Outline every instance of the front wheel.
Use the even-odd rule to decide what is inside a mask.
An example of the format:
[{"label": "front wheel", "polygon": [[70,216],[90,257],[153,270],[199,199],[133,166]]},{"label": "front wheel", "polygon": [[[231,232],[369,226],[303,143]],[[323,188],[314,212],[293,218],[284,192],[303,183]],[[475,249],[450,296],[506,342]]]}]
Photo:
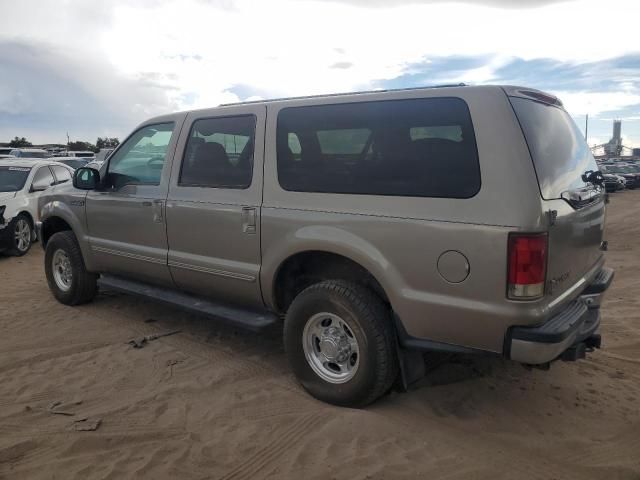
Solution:
[{"label": "front wheel", "polygon": [[30,249],[32,244],[33,232],[32,224],[30,218],[24,214],[19,214],[14,220],[10,226],[10,230],[12,243],[12,247],[10,253],[15,256],[24,256]]},{"label": "front wheel", "polygon": [[323,401],[341,406],[362,407],[372,402],[389,390],[398,373],[398,362],[395,337],[388,307],[374,293],[359,285],[350,282],[328,280],[308,287],[295,298],[286,314],[284,330],[284,343],[290,365],[301,384],[311,395]]},{"label": "front wheel", "polygon": [[97,275],[86,270],[80,249],[75,236],[72,231],[64,231],[54,234],[48,241],[45,254],[45,271],[48,284],[51,291],[55,298],[60,302],[67,305],[76,305],[89,302],[94,298],[97,292]]}]

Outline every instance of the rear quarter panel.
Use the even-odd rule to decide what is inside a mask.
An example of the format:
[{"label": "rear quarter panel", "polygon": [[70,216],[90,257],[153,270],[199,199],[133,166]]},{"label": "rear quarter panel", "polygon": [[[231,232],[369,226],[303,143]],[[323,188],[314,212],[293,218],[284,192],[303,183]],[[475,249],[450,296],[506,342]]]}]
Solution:
[{"label": "rear quarter panel", "polygon": [[[265,302],[274,309],[274,278],[281,263],[289,256],[299,251],[322,250],[343,255],[361,264],[377,278],[408,333],[415,337],[497,352],[502,351],[504,335],[508,327],[516,323],[534,323],[546,312],[543,304],[506,301],[507,237],[511,231],[540,231],[546,228],[542,214],[539,190],[527,147],[504,92],[499,87],[469,87],[463,88],[365,94],[327,99],[307,99],[278,102],[269,105],[265,154],[264,199],[261,218],[263,267],[261,277]],[[277,115],[281,108],[324,103],[354,102],[429,97],[459,97],[467,103],[473,120],[480,162],[482,184],[479,192],[471,199],[420,198],[292,192],[283,190],[278,183],[275,144]],[[438,272],[437,263],[441,253],[454,249],[465,255],[470,266],[469,276],[461,283],[449,283]]]}]

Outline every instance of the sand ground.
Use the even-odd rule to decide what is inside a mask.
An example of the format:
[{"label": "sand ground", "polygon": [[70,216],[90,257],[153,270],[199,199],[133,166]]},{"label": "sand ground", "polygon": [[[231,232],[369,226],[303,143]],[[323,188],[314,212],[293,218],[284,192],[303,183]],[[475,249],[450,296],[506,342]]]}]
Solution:
[{"label": "sand ground", "polygon": [[[618,273],[603,307],[604,349],[577,363],[555,363],[550,371],[528,370],[506,361],[479,357],[456,357],[435,367],[417,389],[407,394],[392,393],[365,410],[335,408],[312,399],[300,388],[288,370],[278,330],[261,337],[219,327],[209,320],[124,295],[102,294],[91,304],[73,309],[59,304],[49,294],[43,274],[43,254],[38,244],[23,258],[0,257],[0,478],[71,479],[101,478],[250,479],[272,478],[319,479],[419,478],[458,479],[640,479],[640,191],[613,194],[608,215],[609,263]],[[183,332],[151,342],[138,351],[125,343],[133,337],[176,329]],[[101,419],[96,431],[77,431],[78,418]],[[52,414],[48,408],[55,402],[64,402],[56,408],[75,415]]]}]

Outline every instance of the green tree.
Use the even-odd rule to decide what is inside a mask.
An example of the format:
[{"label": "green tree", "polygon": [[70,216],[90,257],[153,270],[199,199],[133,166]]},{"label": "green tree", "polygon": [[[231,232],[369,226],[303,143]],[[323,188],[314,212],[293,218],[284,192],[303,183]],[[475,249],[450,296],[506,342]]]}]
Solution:
[{"label": "green tree", "polygon": [[16,136],[9,144],[9,147],[17,148],[28,147],[32,146],[32,143],[28,141],[25,137],[20,137],[20,138]]},{"label": "green tree", "polygon": [[95,152],[99,151],[97,147],[92,144],[88,142],[79,141],[75,141],[73,142],[69,142],[68,145],[68,150],[73,151],[91,151]]},{"label": "green tree", "polygon": [[112,138],[107,137],[103,138],[102,137],[98,137],[96,143],[96,147],[97,149],[108,148],[115,148],[120,144],[119,139],[114,137]]}]

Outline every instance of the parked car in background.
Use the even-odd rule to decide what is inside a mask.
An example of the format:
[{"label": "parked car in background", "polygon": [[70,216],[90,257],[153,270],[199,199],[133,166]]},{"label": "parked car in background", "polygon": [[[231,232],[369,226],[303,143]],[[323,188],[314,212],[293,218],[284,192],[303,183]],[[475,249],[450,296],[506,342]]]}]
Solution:
[{"label": "parked car in background", "polygon": [[114,150],[113,148],[102,148],[95,156],[96,161],[104,162]]},{"label": "parked car in background", "polygon": [[0,156],[9,156],[11,151],[13,150],[13,147],[0,147]]},{"label": "parked car in background", "polygon": [[626,188],[630,189],[634,189],[640,186],[640,173],[636,172],[634,168],[624,164],[616,163],[611,164],[604,164],[599,167],[602,173],[612,174],[617,175],[623,177],[626,181]]},{"label": "parked car in background", "polygon": [[90,151],[68,151],[64,153],[66,157],[84,158],[90,161],[96,158],[96,156],[94,152]]},{"label": "parked car in background", "polygon": [[55,157],[55,161],[66,165],[74,169],[74,170],[85,166],[89,163],[90,159],[86,158],[76,157]]},{"label": "parked car in background", "polygon": [[523,87],[462,86],[346,94],[243,103],[162,116],[145,121],[115,150],[100,171],[87,167],[76,170],[73,185],[62,186],[40,198],[44,266],[50,291],[62,304],[75,305],[91,301],[99,287],[127,292],[204,313],[238,327],[258,331],[284,321],[284,344],[291,368],[304,388],[317,398],[337,405],[363,406],[377,399],[395,384],[406,385],[424,366],[421,351],[490,352],[524,364],[546,366],[554,360],[578,360],[600,345],[600,302],[614,275],[604,265],[605,195],[601,176],[584,136],[555,96]]},{"label": "parked car in background", "polygon": [[626,184],[626,180],[622,177],[617,175],[611,174],[607,174],[603,174],[604,181],[604,185],[607,192],[612,193],[621,190],[625,189]]},{"label": "parked car in background", "polygon": [[10,155],[19,158],[40,158],[42,159],[50,157],[47,151],[43,149],[29,148],[15,148],[10,151]]},{"label": "parked car in background", "polygon": [[18,256],[26,254],[36,238],[35,222],[39,220],[38,209],[38,197],[45,191],[56,185],[70,183],[74,170],[65,165],[46,160],[32,159],[16,159],[14,160],[0,160],[0,250]]}]

